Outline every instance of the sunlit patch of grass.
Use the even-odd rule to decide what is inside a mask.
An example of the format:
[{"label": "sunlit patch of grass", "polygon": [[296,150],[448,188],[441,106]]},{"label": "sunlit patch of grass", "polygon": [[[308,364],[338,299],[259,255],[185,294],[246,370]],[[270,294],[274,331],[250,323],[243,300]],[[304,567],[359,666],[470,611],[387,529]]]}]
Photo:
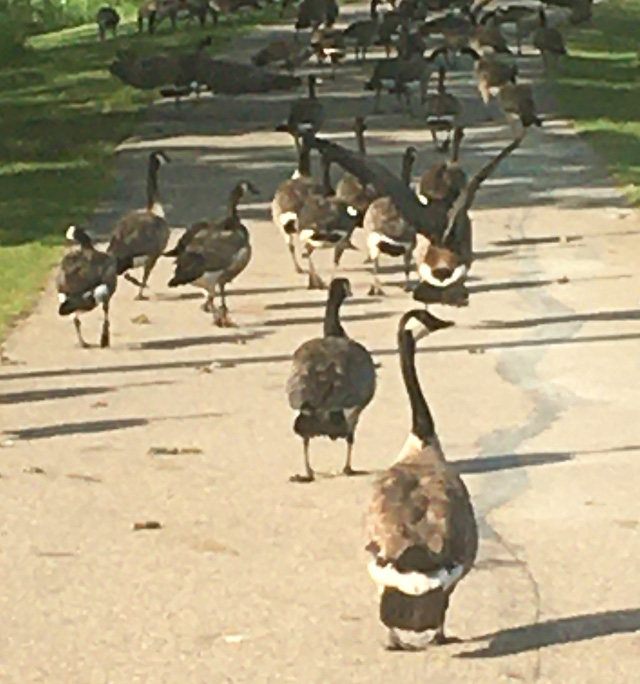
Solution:
[{"label": "sunlit patch of grass", "polygon": [[631,202],[640,206],[640,67],[639,63],[640,7],[638,0],[610,0],[594,5],[594,17],[590,24],[572,29],[568,34],[568,47],[571,57],[567,59],[556,86],[556,92],[565,114],[575,120],[577,129],[593,146],[606,162],[609,169],[623,187]]},{"label": "sunlit patch of grass", "polygon": [[0,65],[0,120],[3,126],[0,141],[0,341],[10,321],[28,308],[45,281],[51,266],[59,257],[66,227],[70,224],[84,224],[103,195],[107,194],[114,181],[113,151],[120,142],[132,134],[154,93],[138,91],[122,84],[107,72],[117,50],[133,49],[139,55],[176,50],[192,47],[207,34],[213,37],[212,52],[222,47],[232,38],[250,29],[256,22],[271,23],[277,20],[277,7],[272,6],[248,18],[229,21],[222,18],[217,28],[181,23],[175,32],[168,22],[161,24],[155,36],[137,35],[133,21],[125,22],[118,38],[98,42],[94,23],[31,38],[25,48]]}]

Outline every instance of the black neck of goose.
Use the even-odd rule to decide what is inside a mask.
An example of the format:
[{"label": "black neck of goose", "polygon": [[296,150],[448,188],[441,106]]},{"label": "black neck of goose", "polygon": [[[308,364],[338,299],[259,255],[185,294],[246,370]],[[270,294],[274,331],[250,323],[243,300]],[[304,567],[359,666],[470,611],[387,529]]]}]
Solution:
[{"label": "black neck of goose", "polygon": [[231,192],[229,196],[227,207],[227,213],[228,217],[238,220],[238,205],[241,200],[243,195],[243,191],[240,186],[236,186]]},{"label": "black neck of goose", "polygon": [[336,290],[332,290],[329,295],[326,306],[323,332],[325,337],[346,337],[346,333],[341,324],[340,319],[340,308],[344,300],[344,294]]},{"label": "black neck of goose", "polygon": [[415,341],[411,332],[407,330],[401,330],[398,334],[398,340],[402,375],[410,402],[412,417],[412,433],[422,441],[427,442],[435,436],[435,427],[434,420],[420,386],[415,365]]},{"label": "black neck of goose", "polygon": [[313,100],[316,99],[316,83],[315,78],[314,78],[310,76],[308,80],[308,97]]},{"label": "black neck of goose", "polygon": [[408,187],[411,183],[411,178],[414,162],[414,158],[413,153],[406,152],[403,158],[402,175],[402,180]]},{"label": "black neck of goose", "polygon": [[149,162],[147,181],[147,208],[151,209],[158,200],[159,197],[157,176],[158,172],[158,162],[155,158],[151,158]]},{"label": "black neck of goose", "polygon": [[370,16],[372,19],[377,20],[378,16],[378,12],[377,8],[378,4],[378,0],[372,0],[370,4]]},{"label": "black neck of goose", "polygon": [[332,197],[335,193],[331,183],[331,173],[330,175],[331,164],[324,156],[322,163],[323,171],[323,191],[325,197]]},{"label": "black neck of goose", "polygon": [[452,147],[451,161],[452,165],[458,163],[460,147],[462,140],[462,133],[458,128],[454,132]]},{"label": "black neck of goose", "polygon": [[309,177],[311,174],[311,151],[307,144],[303,140],[299,146],[298,157],[298,173],[300,176]]},{"label": "black neck of goose", "polygon": [[547,23],[547,19],[545,11],[541,8],[539,11],[539,16],[540,26],[542,27],[546,27]]},{"label": "black neck of goose", "polygon": [[446,72],[444,68],[445,67],[440,67],[439,71],[438,82],[438,92],[440,93],[444,93],[445,91],[445,84]]},{"label": "black neck of goose", "polygon": [[364,135],[364,129],[362,123],[358,122],[356,125],[355,130],[357,144],[359,153],[365,156],[366,152],[366,147]]}]

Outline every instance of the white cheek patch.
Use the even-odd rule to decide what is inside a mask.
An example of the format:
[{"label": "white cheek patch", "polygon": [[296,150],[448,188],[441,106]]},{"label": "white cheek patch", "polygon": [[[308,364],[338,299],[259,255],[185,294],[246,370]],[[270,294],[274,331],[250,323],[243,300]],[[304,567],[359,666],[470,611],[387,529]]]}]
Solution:
[{"label": "white cheek patch", "polygon": [[456,565],[451,570],[443,569],[430,573],[411,572],[405,573],[399,572],[390,564],[381,567],[375,559],[370,561],[368,568],[370,576],[377,585],[395,589],[410,596],[419,596],[434,590],[441,589],[446,592],[459,580],[465,568],[461,565]]},{"label": "white cheek patch", "polygon": [[68,297],[67,295],[62,293],[58,293],[58,300],[60,304],[64,303],[67,301]]},{"label": "white cheek patch", "polygon": [[429,203],[428,198],[422,194],[421,193],[417,193],[417,197],[420,203],[424,205],[428,205]]},{"label": "white cheek patch", "polygon": [[72,225],[68,227],[68,228],[65,235],[66,239],[70,241],[75,241],[76,227]]},{"label": "white cheek patch", "polygon": [[165,218],[165,212],[163,207],[161,203],[159,202],[154,202],[154,203],[150,209],[150,213],[160,218]]},{"label": "white cheek patch", "polygon": [[301,176],[299,169],[296,169],[291,176],[292,181],[293,180],[296,180],[300,178]]},{"label": "white cheek patch", "polygon": [[358,212],[356,208],[350,205],[346,206],[346,211],[349,216],[354,217],[354,218],[358,216]]},{"label": "white cheek patch", "polygon": [[422,263],[419,267],[419,275],[421,280],[437,288],[443,289],[461,280],[466,276],[468,269],[466,265],[460,265],[455,268],[451,276],[450,276],[444,280],[440,280],[433,275],[430,267],[426,264]]}]

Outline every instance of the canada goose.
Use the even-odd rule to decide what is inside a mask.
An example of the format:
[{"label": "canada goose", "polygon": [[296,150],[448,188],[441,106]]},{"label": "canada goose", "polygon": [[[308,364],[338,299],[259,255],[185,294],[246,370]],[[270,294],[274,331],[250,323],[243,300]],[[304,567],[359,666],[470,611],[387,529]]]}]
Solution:
[{"label": "canada goose", "polygon": [[233,16],[249,10],[260,10],[261,6],[257,0],[209,0],[209,3],[213,11],[214,21],[214,25],[218,25],[220,15],[224,15],[228,19]]},{"label": "canada goose", "polygon": [[96,17],[96,21],[98,25],[98,31],[100,40],[105,40],[107,30],[111,31],[114,38],[117,36],[117,28],[120,22],[121,17],[117,10],[109,6],[103,6],[98,11]]},{"label": "canada goose", "polygon": [[252,64],[257,67],[263,67],[273,65],[286,67],[292,72],[309,58],[312,53],[311,48],[298,40],[296,36],[275,39],[270,42],[251,57]]},{"label": "canada goose", "polygon": [[161,54],[138,58],[131,52],[121,51],[109,66],[110,73],[127,85],[142,90],[152,90],[173,84],[178,80],[179,64],[177,59]]},{"label": "canada goose", "polygon": [[518,133],[515,126],[519,123],[526,128],[532,125],[539,126],[543,125],[540,119],[537,115],[533,93],[531,84],[516,83],[515,75],[510,81],[500,88],[498,98],[501,106],[509,122],[514,128],[514,133]]},{"label": "canada goose", "polygon": [[[361,225],[363,219],[366,211],[369,206],[379,195],[373,186],[366,184],[362,184],[360,180],[355,176],[347,172],[343,176],[338,183],[336,187],[336,197],[342,200],[351,206],[355,208],[359,215],[358,225]],[[357,116],[354,121],[354,129],[359,153],[365,156],[366,152],[364,133],[366,130],[366,124],[363,117]]]},{"label": "canada goose", "polygon": [[378,34],[379,24],[379,19],[378,6],[381,0],[371,0],[370,5],[370,18],[365,20],[359,20],[352,23],[342,32],[346,40],[354,43],[355,60],[364,62],[366,59],[366,52],[373,44]]},{"label": "canada goose", "polygon": [[454,129],[451,158],[449,162],[436,162],[422,175],[419,186],[419,197],[425,204],[429,202],[442,201],[446,203],[447,209],[451,207],[461,192],[467,184],[467,175],[458,163],[460,146],[464,135],[464,127],[458,126]]},{"label": "canada goose", "polygon": [[461,53],[470,55],[474,61],[474,69],[477,81],[477,86],[480,94],[485,105],[487,106],[492,95],[497,94],[498,89],[504,85],[517,75],[518,71],[517,65],[503,61],[493,54],[481,55],[472,48],[462,48]]},{"label": "canada goose", "polygon": [[298,166],[292,177],[279,185],[271,204],[272,222],[283,231],[296,273],[304,272],[298,263],[295,252],[295,243],[294,239],[298,234],[299,215],[308,197],[313,193],[320,193],[321,189],[311,177],[310,164],[310,150],[304,139],[298,149]]},{"label": "canada goose", "polygon": [[[208,294],[204,309],[213,314],[215,324],[220,327],[231,327],[235,324],[229,319],[226,301],[225,286],[241,273],[249,263],[251,256],[250,234],[238,215],[238,205],[246,193],[258,194],[258,190],[249,181],[241,181],[234,187],[229,196],[227,214],[223,220],[202,221],[195,224],[184,234],[175,249],[169,252],[166,256],[176,256],[175,273],[168,283],[169,287],[191,284],[206,290]],[[219,309],[215,306],[216,287],[220,290],[221,305]]]},{"label": "canada goose", "polygon": [[[169,238],[170,229],[165,217],[164,209],[159,200],[158,185],[158,170],[162,164],[169,162],[167,155],[161,151],[154,151],[149,156],[147,180],[147,202],[145,208],[130,212],[120,219],[112,231],[107,251],[117,259],[118,275],[124,274],[125,278],[140,288],[136,299],[145,299],[144,291],[150,274],[157,260],[165,249]],[[138,266],[143,266],[142,282],[129,275],[128,270]]]},{"label": "canada goose", "polygon": [[[447,91],[445,86],[446,70],[444,66],[439,66],[437,93],[426,96],[424,100],[426,119],[426,126],[430,130],[436,150],[447,151],[450,145],[451,132],[455,127],[462,110],[460,102],[456,97]],[[444,142],[440,144],[437,133],[443,131],[447,134]]]},{"label": "canada goose", "polygon": [[489,11],[475,25],[469,40],[469,46],[481,53],[486,50],[490,50],[495,53],[511,54],[505,38],[496,19],[496,11]]},{"label": "canada goose", "polygon": [[[405,292],[410,289],[409,281],[412,257],[416,244],[416,232],[414,227],[410,225],[398,210],[390,197],[381,197],[372,202],[365,215],[363,225],[367,238],[369,257],[373,264],[373,281],[368,294],[374,296],[384,296],[379,277],[379,259],[382,254],[394,257],[402,256],[404,261],[405,277]],[[408,187],[411,182],[411,173],[416,157],[416,148],[408,147],[403,155],[402,170],[402,180]]]},{"label": "canada goose", "polygon": [[79,248],[69,252],[63,257],[56,280],[56,284],[59,300],[59,315],[65,316],[74,313],[74,325],[80,346],[85,348],[89,346],[83,338],[81,331],[80,313],[93,310],[96,306],[101,305],[103,310],[103,322],[100,343],[101,348],[108,347],[110,343],[109,316],[109,302],[116,289],[117,283],[116,259],[111,255],[98,250],[94,247],[92,240],[84,230],[71,225],[66,234],[67,240],[78,242]]},{"label": "canada goose", "polygon": [[312,258],[313,252],[317,249],[334,248],[334,267],[338,266],[344,250],[351,247],[350,237],[359,221],[359,215],[356,209],[337,197],[331,185],[330,170],[330,162],[323,156],[323,183],[321,192],[313,192],[308,195],[298,215],[298,232],[299,238],[305,249],[303,254],[309,265],[309,274],[308,289],[325,289],[326,285],[317,273]]},{"label": "canada goose", "polygon": [[329,28],[333,26],[339,14],[339,8],[337,0],[303,0],[298,7],[296,20],[294,26],[297,31],[310,28],[316,30],[321,24]]},{"label": "canada goose", "polygon": [[298,412],[292,429],[303,439],[305,474],[291,476],[291,482],[310,482],[315,480],[309,457],[309,442],[313,437],[324,436],[334,439],[345,439],[347,443],[347,453],[343,473],[347,475],[357,474],[351,464],[355,432],[360,415],[373,398],[376,386],[376,376],[374,364],[370,354],[364,347],[347,336],[340,322],[339,312],[342,301],[351,294],[349,281],[340,277],[331,282],[326,306],[323,337],[310,340],[302,344],[294,353],[292,370],[287,383],[287,391],[290,407]]},{"label": "canada goose", "polygon": [[522,40],[527,32],[523,24],[524,21],[528,21],[537,12],[534,8],[523,5],[509,5],[506,7],[501,7],[497,9],[494,20],[497,24],[502,25],[510,24],[515,27],[517,54],[522,56]]},{"label": "canada goose", "polygon": [[379,23],[375,44],[384,48],[387,59],[391,54],[392,47],[394,47],[394,39],[404,22],[404,18],[396,11],[392,10],[385,13]]},{"label": "canada goose", "polygon": [[212,93],[234,95],[254,93],[264,93],[293,90],[298,88],[302,82],[299,77],[290,74],[274,72],[248,64],[227,60],[215,59],[206,56],[199,62],[199,72],[196,80],[210,89]]},{"label": "canada goose", "polygon": [[359,178],[362,183],[371,184],[381,196],[391,197],[398,212],[420,233],[430,240],[435,240],[443,233],[447,226],[447,218],[441,207],[436,205],[425,205],[421,203],[415,193],[404,181],[375,159],[355,153],[336,143],[317,137],[309,136],[306,141],[309,146],[318,151],[328,160],[339,165],[345,170]]},{"label": "canada goose", "polygon": [[559,57],[567,54],[565,43],[562,33],[558,29],[548,26],[547,21],[546,11],[541,7],[539,10],[539,19],[540,25],[533,35],[533,46],[541,52],[545,73],[549,73],[551,68],[555,69]]},{"label": "canada goose", "polygon": [[425,102],[434,59],[443,52],[445,48],[437,48],[428,57],[419,52],[408,54],[404,53],[394,58],[379,60],[374,68],[371,78],[365,84],[364,89],[375,91],[374,113],[380,113],[380,97],[383,88],[395,93],[399,99],[403,94],[411,114],[411,88],[418,87],[421,95],[421,102]]},{"label": "canada goose", "polygon": [[289,114],[286,122],[278,126],[275,130],[286,132],[293,131],[298,135],[302,132],[310,131],[315,134],[322,126],[324,119],[324,108],[322,102],[317,98],[316,89],[316,84],[320,81],[314,74],[310,74],[307,79],[308,87],[308,97],[296,100],[291,104]]},{"label": "canada goose", "polygon": [[142,33],[144,26],[144,21],[147,21],[148,34],[153,34],[159,23],[168,17],[174,30],[177,25],[177,19],[180,8],[180,0],[146,0],[139,7],[137,17],[138,32]]},{"label": "canada goose", "polygon": [[310,43],[319,64],[323,65],[325,60],[329,60],[331,67],[331,76],[334,80],[337,67],[340,62],[346,55],[346,45],[344,36],[342,30],[331,28],[315,28],[311,34]]},{"label": "canada goose", "polygon": [[524,132],[511,142],[483,167],[478,171],[460,194],[448,213],[446,230],[442,234],[432,237],[422,257],[418,259],[418,274],[421,281],[413,293],[413,298],[426,304],[439,303],[465,307],[469,301],[465,281],[473,261],[472,226],[469,211],[475,199],[476,194],[481,185],[496,169],[503,160],[522,143]]},{"label": "canada goose", "polygon": [[451,325],[432,316],[425,310],[413,310],[403,315],[399,322],[398,341],[401,370],[411,409],[412,421],[409,436],[394,463],[375,482],[367,519],[367,551],[372,555],[367,569],[379,590],[379,617],[388,630],[388,648],[412,650],[425,648],[429,643],[438,644],[447,643],[444,627],[446,613],[452,592],[473,566],[478,548],[478,533],[474,512],[467,489],[455,469],[447,463],[436,430],[433,416],[421,389],[415,366],[416,342],[408,326],[414,319],[431,332]]}]

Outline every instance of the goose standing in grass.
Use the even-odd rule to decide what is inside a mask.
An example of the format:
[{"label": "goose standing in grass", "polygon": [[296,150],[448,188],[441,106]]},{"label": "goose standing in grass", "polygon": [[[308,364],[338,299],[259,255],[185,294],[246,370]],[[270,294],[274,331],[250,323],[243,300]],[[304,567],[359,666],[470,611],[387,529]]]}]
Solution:
[{"label": "goose standing in grass", "polygon": [[298,166],[292,177],[286,180],[278,187],[271,204],[271,213],[273,223],[282,230],[287,244],[296,273],[304,273],[296,258],[295,239],[299,231],[299,214],[311,193],[321,193],[321,187],[317,185],[311,176],[310,165],[310,149],[303,139],[298,148]]},{"label": "goose standing in grass", "polygon": [[294,432],[303,439],[305,474],[290,477],[293,482],[310,482],[314,480],[314,472],[310,464],[309,449],[310,440],[315,437],[324,436],[333,440],[345,439],[347,443],[347,453],[343,473],[347,475],[358,474],[351,466],[355,433],[360,415],[373,398],[376,386],[376,373],[371,355],[364,347],[347,336],[341,324],[339,313],[342,302],[351,294],[349,281],[340,277],[331,282],[325,313],[323,337],[310,340],[302,344],[293,354],[293,368],[287,383],[287,393],[291,408],[298,412],[294,422]]},{"label": "goose standing in grass", "polygon": [[450,162],[436,162],[423,174],[420,181],[418,195],[421,201],[425,203],[440,201],[445,202],[447,209],[451,207],[461,192],[467,186],[467,175],[459,163],[459,152],[464,133],[463,127],[457,126],[454,130]]},{"label": "goose standing in grass", "polygon": [[388,630],[389,649],[412,650],[424,649],[429,643],[438,644],[447,643],[444,626],[450,598],[457,585],[473,567],[478,547],[478,533],[474,512],[466,486],[455,470],[447,462],[437,435],[433,416],[420,387],[415,365],[416,342],[407,325],[415,319],[430,332],[451,325],[432,316],[425,310],[413,310],[402,316],[399,326],[398,341],[402,374],[411,407],[412,421],[410,434],[394,464],[376,480],[368,515],[366,550],[370,553],[369,572],[379,591],[379,617]]},{"label": "goose standing in grass", "polygon": [[[336,197],[342,200],[355,209],[359,215],[358,225],[360,225],[369,206],[379,195],[373,186],[367,184],[363,184],[356,176],[347,172],[341,178],[336,187]],[[365,121],[363,117],[357,116],[354,121],[354,129],[359,153],[366,156],[366,148],[364,134],[367,129]]]},{"label": "goose standing in grass", "polygon": [[[115,256],[118,266],[118,275],[124,274],[125,279],[139,287],[139,291],[136,299],[146,299],[144,292],[149,276],[157,261],[164,251],[169,239],[170,229],[165,217],[165,211],[159,199],[158,180],[158,170],[162,164],[169,162],[167,155],[161,151],[154,151],[149,156],[147,183],[147,203],[144,209],[132,211],[119,220],[112,232],[107,251]],[[143,267],[143,274],[141,282],[129,274],[127,270],[139,266]]]},{"label": "goose standing in grass", "polygon": [[74,325],[80,346],[87,349],[88,345],[82,336],[81,329],[80,313],[91,311],[101,304],[103,311],[103,322],[100,340],[100,346],[104,348],[110,345],[109,303],[117,287],[117,266],[115,258],[110,254],[97,250],[86,232],[74,226],[70,226],[66,234],[67,239],[76,242],[79,247],[69,252],[63,257],[56,280],[59,303],[59,314],[63,316],[74,314]]},{"label": "goose standing in grass", "polygon": [[352,247],[350,240],[352,234],[360,219],[358,211],[353,207],[341,199],[337,198],[331,185],[330,170],[330,162],[323,156],[323,184],[321,193],[314,192],[309,195],[299,213],[298,222],[299,238],[304,247],[304,256],[307,260],[309,265],[309,272],[308,289],[325,289],[326,285],[317,272],[312,258],[313,252],[318,249],[334,248],[334,267],[337,267],[345,250]]},{"label": "goose standing in grass", "polygon": [[98,31],[100,40],[105,40],[107,31],[111,31],[114,38],[117,36],[117,29],[121,19],[120,15],[117,10],[109,6],[103,6],[98,11],[96,17],[96,21],[98,25]]},{"label": "goose standing in grass", "polygon": [[[426,126],[430,130],[436,150],[441,151],[449,150],[451,133],[455,127],[462,110],[462,106],[458,98],[448,92],[445,85],[446,75],[446,70],[444,66],[439,66],[437,92],[426,97],[424,101],[426,116]],[[442,144],[438,139],[438,132],[445,132],[446,138]]]},{"label": "goose standing in grass", "polygon": [[[416,246],[416,230],[401,214],[390,197],[381,197],[372,202],[365,215],[364,222],[364,229],[367,236],[367,245],[369,258],[373,264],[373,281],[368,294],[372,296],[384,296],[379,277],[379,259],[382,254],[393,257],[403,257],[405,273],[405,291],[410,289],[409,281],[413,251]],[[408,147],[403,155],[402,170],[402,179],[408,187],[411,182],[411,175],[416,156],[416,148]]]},{"label": "goose standing in grass", "polygon": [[556,68],[559,57],[567,54],[565,43],[562,33],[558,29],[548,26],[547,21],[547,16],[545,10],[541,7],[539,10],[539,19],[540,25],[533,35],[533,46],[541,52],[545,74]]},{"label": "goose standing in grass", "polygon": [[[225,286],[241,273],[247,266],[251,257],[250,233],[240,219],[238,212],[238,204],[248,192],[255,195],[258,191],[253,184],[247,181],[241,181],[234,187],[229,196],[227,213],[224,219],[217,221],[202,221],[195,224],[183,235],[175,248],[165,254],[169,256],[176,256],[174,277],[167,283],[169,287],[191,284],[206,290],[208,296],[203,310],[213,313],[214,324],[221,327],[234,327],[233,322],[229,319],[226,301]],[[220,308],[215,306],[216,289],[220,290]]]}]

